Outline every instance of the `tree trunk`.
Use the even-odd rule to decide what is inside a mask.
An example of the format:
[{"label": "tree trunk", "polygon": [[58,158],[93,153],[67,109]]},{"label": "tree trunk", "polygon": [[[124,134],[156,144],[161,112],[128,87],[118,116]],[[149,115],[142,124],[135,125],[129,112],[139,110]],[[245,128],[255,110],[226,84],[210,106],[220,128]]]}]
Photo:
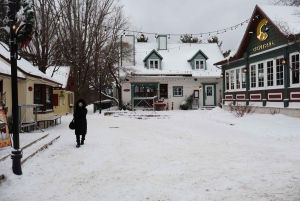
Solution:
[{"label": "tree trunk", "polygon": [[119,106],[119,110],[123,109],[122,108],[122,93],[121,86],[117,86],[118,92],[118,96]]}]

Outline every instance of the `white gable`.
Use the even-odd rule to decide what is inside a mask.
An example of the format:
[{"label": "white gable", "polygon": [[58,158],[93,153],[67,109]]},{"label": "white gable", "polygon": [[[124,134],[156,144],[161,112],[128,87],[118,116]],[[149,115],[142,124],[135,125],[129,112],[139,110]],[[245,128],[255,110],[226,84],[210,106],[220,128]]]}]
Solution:
[{"label": "white gable", "polygon": [[[58,81],[58,82],[62,84],[62,88],[65,88],[67,85],[68,79],[70,72],[70,67],[66,66],[62,66],[58,67],[50,66],[52,67],[48,67],[46,71],[46,75],[50,77],[52,76],[52,73],[53,75],[53,77],[51,78],[53,78]],[[54,68],[58,69],[54,74],[53,73]]]}]

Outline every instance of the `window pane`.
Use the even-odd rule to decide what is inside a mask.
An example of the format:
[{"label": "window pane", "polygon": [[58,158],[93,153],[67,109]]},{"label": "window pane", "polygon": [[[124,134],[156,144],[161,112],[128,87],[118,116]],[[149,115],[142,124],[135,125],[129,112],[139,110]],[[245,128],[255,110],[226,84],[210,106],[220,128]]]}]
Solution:
[{"label": "window pane", "polygon": [[51,87],[46,86],[46,110],[52,110],[53,109],[52,104],[52,92]]},{"label": "window pane", "polygon": [[204,61],[200,61],[200,69],[204,69]]},{"label": "window pane", "polygon": [[240,69],[236,69],[236,88],[239,89],[240,89]]},{"label": "window pane", "polygon": [[235,82],[234,75],[234,70],[230,70],[230,74],[231,86],[231,90],[235,89],[234,88],[234,80]]},{"label": "window pane", "polygon": [[229,90],[229,72],[227,71],[226,70],[225,75],[226,89],[227,90]]},{"label": "window pane", "polygon": [[273,70],[273,61],[268,61],[267,64],[267,86],[273,86],[274,84],[273,75],[274,77]]},{"label": "window pane", "polygon": [[283,75],[283,65],[281,63],[280,59],[277,59],[276,62],[276,85],[278,86],[283,85],[283,78],[284,80]]},{"label": "window pane", "polygon": [[264,87],[264,68],[263,63],[259,63],[258,66],[258,87]]},{"label": "window pane", "polygon": [[152,61],[150,61],[150,68],[154,68],[154,62]]},{"label": "window pane", "polygon": [[292,84],[298,84],[300,83],[299,76],[300,71],[299,66],[299,54],[295,55],[293,55],[292,58],[292,75],[291,80],[292,78]]},{"label": "window pane", "polygon": [[158,69],[158,61],[155,61],[155,68]]},{"label": "window pane", "polygon": [[196,61],[196,69],[199,69],[200,67],[200,62],[198,61]]},{"label": "window pane", "polygon": [[246,88],[246,72],[245,74],[242,70],[242,89]]},{"label": "window pane", "polygon": [[251,88],[255,88],[256,86],[256,65],[252,65],[251,68]]},{"label": "window pane", "polygon": [[[42,104],[42,98],[41,100],[42,95],[41,90],[41,85],[34,85],[34,104]],[[41,110],[41,107],[36,108],[39,110]]]}]

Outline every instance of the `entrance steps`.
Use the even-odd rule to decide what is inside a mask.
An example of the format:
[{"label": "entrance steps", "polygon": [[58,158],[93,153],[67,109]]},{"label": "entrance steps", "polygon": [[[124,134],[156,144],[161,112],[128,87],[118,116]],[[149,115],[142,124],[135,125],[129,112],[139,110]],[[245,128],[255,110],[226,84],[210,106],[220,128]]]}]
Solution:
[{"label": "entrance steps", "polygon": [[199,109],[204,110],[211,110],[215,108],[217,106],[203,106]]}]

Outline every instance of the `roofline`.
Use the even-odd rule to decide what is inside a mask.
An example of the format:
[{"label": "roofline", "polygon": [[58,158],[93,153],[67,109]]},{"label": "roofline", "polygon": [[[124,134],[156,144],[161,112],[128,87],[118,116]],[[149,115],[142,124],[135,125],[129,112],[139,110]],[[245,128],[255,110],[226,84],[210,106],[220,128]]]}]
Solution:
[{"label": "roofline", "polygon": [[200,53],[204,56],[206,60],[209,59],[201,50],[200,48],[191,59],[187,60],[189,63],[191,61]]},{"label": "roofline", "polygon": [[[0,76],[2,76],[10,78],[11,76],[11,74],[7,74],[3,73],[0,72]],[[16,76],[18,77],[18,79],[25,80],[27,79],[19,76]]]},{"label": "roofline", "polygon": [[163,58],[154,48],[145,58],[143,61],[144,63],[153,52],[157,54],[157,57],[158,55],[161,59],[162,61],[163,59]]},{"label": "roofline", "polygon": [[[35,75],[33,75],[25,71],[18,66],[17,65],[17,69],[24,74],[25,74],[32,77],[45,80],[49,82],[51,82],[55,84],[61,85],[63,84],[49,79],[45,78]],[[1,54],[0,53],[0,57],[6,61],[6,62],[10,63],[10,60],[5,57]],[[25,80],[27,79],[25,78],[24,78]]]},{"label": "roofline", "polygon": [[[247,45],[251,38],[249,34],[248,34],[251,28],[253,29],[254,23],[252,19],[254,19],[258,12],[265,18],[268,20],[268,21],[274,28],[283,38],[290,39],[292,35],[287,35],[280,30],[277,26],[263,11],[257,4],[251,16],[251,18],[250,22],[249,22],[243,37],[240,44],[239,43],[239,47],[234,56],[230,57],[228,58],[230,59],[225,59],[214,64],[215,65],[223,65],[229,62],[230,63],[241,58],[244,52],[245,48],[245,43],[247,43]],[[299,36],[300,34],[300,33],[297,34],[293,36]]]}]

